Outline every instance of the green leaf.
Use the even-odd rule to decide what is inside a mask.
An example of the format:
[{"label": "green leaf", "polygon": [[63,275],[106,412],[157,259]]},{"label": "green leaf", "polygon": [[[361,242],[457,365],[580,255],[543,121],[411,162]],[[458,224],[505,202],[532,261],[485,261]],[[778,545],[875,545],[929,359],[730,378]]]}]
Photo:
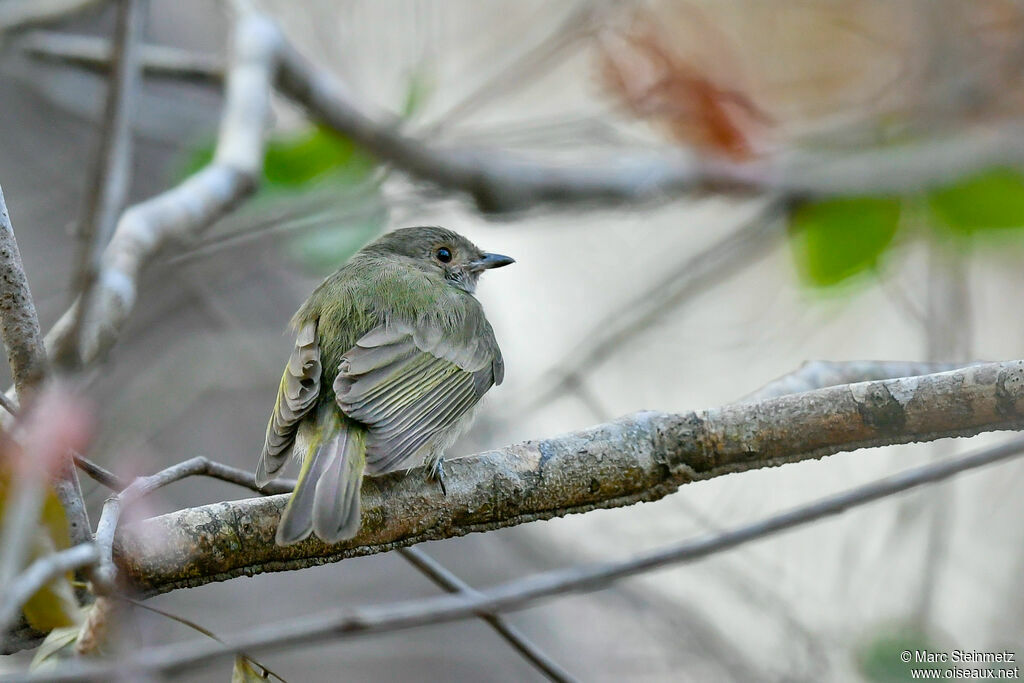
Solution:
[{"label": "green leaf", "polygon": [[818,287],[829,287],[840,283],[854,276],[877,267],[880,259],[891,243],[898,229],[901,206],[900,200],[892,198],[858,197],[833,199],[801,204],[791,213],[789,225],[791,247],[798,270],[806,283]]},{"label": "green leaf", "polygon": [[949,668],[949,664],[923,662],[918,660],[918,653],[939,652],[943,650],[933,642],[921,631],[912,627],[900,628],[887,627],[880,630],[858,649],[855,656],[858,668],[865,679],[877,683],[900,683],[911,680],[911,669],[928,669],[942,671]]},{"label": "green leaf", "polygon": [[[296,190],[325,180],[352,184],[366,180],[375,168],[375,161],[347,138],[325,127],[319,126],[302,133],[271,138],[267,143],[264,160],[262,190]],[[183,165],[181,177],[194,173],[214,159],[214,144],[207,143],[194,151]]]},{"label": "green leaf", "polygon": [[347,182],[361,181],[371,173],[374,167],[374,161],[359,150],[351,141],[324,127],[317,127],[311,131],[296,137],[272,140],[268,143],[264,163],[264,176],[269,186],[290,187],[302,186],[331,175],[342,177]]},{"label": "green leaf", "polygon": [[417,69],[410,77],[401,111],[402,118],[408,118],[420,111],[432,95],[434,88],[434,81],[424,69]]},{"label": "green leaf", "polygon": [[1010,169],[996,168],[965,179],[951,186],[932,192],[928,197],[928,203],[935,216],[951,229],[957,232],[970,234],[986,230],[997,230],[1024,227],[1024,174]]}]

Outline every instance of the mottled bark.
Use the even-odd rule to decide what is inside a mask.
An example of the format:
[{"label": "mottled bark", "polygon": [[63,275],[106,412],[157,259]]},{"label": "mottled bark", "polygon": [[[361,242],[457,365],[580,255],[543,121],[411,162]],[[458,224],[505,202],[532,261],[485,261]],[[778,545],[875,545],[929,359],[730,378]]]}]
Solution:
[{"label": "mottled bark", "polygon": [[24,402],[27,393],[41,382],[47,372],[47,360],[35,307],[22,264],[20,253],[8,211],[0,190],[0,328],[19,401]]},{"label": "mottled bark", "polygon": [[115,558],[125,576],[141,593],[154,594],[262,572],[296,569],[384,551],[432,539],[446,538],[601,508],[617,507],[660,498],[688,482],[862,448],[1024,427],[1024,361],[1011,361],[916,377],[858,383],[680,415],[651,412],[638,413],[607,424],[550,439],[530,441],[448,463],[447,497],[416,470],[409,476],[396,475],[367,480],[363,488],[363,527],[355,540],[329,547],[315,538],[286,548],[274,545],[274,534],[286,495],[219,503],[188,509],[127,525],[118,533]]}]

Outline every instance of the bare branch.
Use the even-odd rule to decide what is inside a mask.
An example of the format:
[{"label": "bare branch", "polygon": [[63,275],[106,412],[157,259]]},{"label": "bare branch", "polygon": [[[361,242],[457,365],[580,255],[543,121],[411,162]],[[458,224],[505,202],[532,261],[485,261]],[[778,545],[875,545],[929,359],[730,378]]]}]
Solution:
[{"label": "bare branch", "polygon": [[24,403],[28,394],[42,381],[47,372],[47,360],[35,307],[22,264],[21,258],[10,217],[0,188],[0,328],[19,402]]},{"label": "bare branch", "polygon": [[48,583],[66,573],[96,563],[98,556],[97,548],[92,544],[81,544],[36,560],[5,588],[0,606],[0,633],[6,633],[8,627],[17,617],[22,607],[31,597]]},{"label": "bare branch", "polygon": [[754,392],[743,397],[739,402],[751,402],[843,384],[909,377],[949,371],[981,364],[977,363],[926,362],[904,361],[806,361],[795,371],[776,379]]},{"label": "bare branch", "polygon": [[694,298],[733,276],[745,267],[768,255],[771,247],[783,234],[777,218],[786,209],[787,201],[776,198],[767,201],[741,227],[688,258],[593,326],[572,349],[571,353],[553,365],[554,380],[547,377],[546,386],[528,394],[531,401],[522,409],[527,412],[543,407],[554,398],[579,385],[586,373],[593,370],[634,337],[650,327],[655,322]]},{"label": "bare branch", "polygon": [[7,33],[61,20],[99,4],[105,0],[7,0],[0,4],[0,33]]},{"label": "bare branch", "polygon": [[[109,592],[115,585],[117,570],[113,560],[113,547],[115,535],[123,508],[158,489],[190,476],[208,476],[239,484],[259,493],[273,492],[288,493],[294,488],[295,482],[290,480],[274,481],[262,488],[256,486],[254,473],[245,471],[212,461],[202,456],[198,456],[169,467],[151,476],[137,478],[118,494],[108,499],[104,505],[95,536],[99,551],[99,569],[94,573],[93,580],[101,591]],[[113,480],[116,476],[104,470],[102,477]],[[89,462],[91,470],[98,471],[103,469]]]},{"label": "bare branch", "polygon": [[[771,193],[791,198],[860,194],[906,194],[949,183],[969,173],[1000,165],[1024,167],[1024,145],[1020,122],[1009,121],[997,126],[985,125],[943,138],[913,141],[865,151],[793,152],[744,163],[699,157],[683,150],[643,150],[619,151],[580,163],[564,164],[521,158],[491,148],[444,148],[401,132],[398,116],[383,112],[370,112],[355,101],[332,74],[305,61],[282,37],[277,27],[268,28],[280,50],[272,56],[280,59],[277,89],[307,109],[311,117],[347,136],[383,162],[442,189],[468,193],[482,211],[505,212],[522,210],[544,203],[606,202],[611,203],[656,201],[701,190],[738,193]],[[185,64],[182,74],[195,78],[195,67]],[[162,74],[172,75],[172,64],[160,66]]]},{"label": "bare branch", "polygon": [[[577,680],[543,652],[520,631],[498,614],[480,614],[481,619],[491,626],[498,634],[551,681],[560,682],[568,682]],[[406,547],[398,550],[408,561],[436,584],[448,592],[470,596],[478,596],[478,592],[424,552],[415,547]]]},{"label": "bare branch", "polygon": [[[1024,438],[1018,437],[1007,443],[973,454],[911,469],[786,511],[743,526],[683,542],[623,560],[571,567],[508,582],[470,596],[460,594],[408,601],[373,607],[337,609],[280,623],[257,626],[230,639],[226,647],[204,641],[190,641],[145,649],[122,661],[109,664],[70,663],[64,670],[46,672],[46,681],[69,681],[111,676],[125,672],[179,672],[208,661],[247,650],[265,650],[303,646],[323,641],[444,623],[490,613],[514,610],[553,596],[597,590],[617,580],[673,564],[689,562],[834,515],[918,487],[950,478],[960,473],[1019,456],[1024,450]],[[27,675],[23,680],[45,680]]]},{"label": "bare branch", "polygon": [[[48,370],[47,357],[34,304],[22,264],[20,253],[2,191],[0,189],[0,334],[3,338],[19,403],[24,405],[44,378]],[[61,462],[54,478],[55,489],[67,515],[72,542],[76,544],[91,540],[88,517],[76,472],[69,462]],[[8,397],[4,404],[11,402]]]},{"label": "bare branch", "polygon": [[83,223],[79,226],[77,265],[72,281],[72,292],[79,293],[80,303],[76,308],[69,333],[61,339],[62,344],[50,350],[57,364],[67,370],[80,366],[79,343],[83,324],[91,307],[94,292],[99,276],[103,252],[127,198],[132,147],[131,108],[138,92],[141,75],[138,59],[138,41],[143,29],[144,9],[138,0],[118,0],[112,58],[113,77],[109,82],[104,115],[95,164],[88,189]]},{"label": "bare branch", "polygon": [[[71,65],[101,72],[111,70],[111,43],[104,38],[40,30],[31,32],[20,39],[18,45],[27,55],[45,61]],[[158,45],[142,44],[139,48],[138,60],[145,77],[171,78],[211,85],[219,85],[223,82],[224,67],[220,60],[213,56],[196,54],[176,48]]]},{"label": "bare branch", "polygon": [[[446,538],[601,508],[617,507],[663,497],[686,483],[731,473],[820,457],[842,451],[1024,427],[1024,361],[1008,361],[931,375],[837,386],[806,393],[680,415],[646,412],[561,437],[523,443],[472,457],[449,462],[446,496],[419,476],[388,475],[363,482],[363,528],[353,541],[331,546],[314,539],[283,548],[273,542],[276,527],[288,496],[223,502],[184,510],[127,525],[120,530],[114,557],[129,582],[143,594],[154,594],[262,572],[296,569],[384,551],[433,539]],[[240,550],[237,541],[239,528],[246,529],[247,541]]]},{"label": "bare branch", "polygon": [[[239,485],[261,494],[270,495],[292,492],[296,483],[295,479],[279,478],[259,488],[255,483],[255,474],[251,471],[245,470],[210,460],[203,456],[199,456],[167,469],[174,469],[188,463],[191,470],[185,476],[204,476]],[[130,486],[133,482],[123,478],[79,454],[74,454],[74,460],[76,465],[92,478],[107,488],[116,491],[122,491]]]},{"label": "bare branch", "polygon": [[[269,101],[278,33],[265,19],[247,13],[237,21],[231,64],[227,82],[226,100],[214,161],[172,189],[132,207],[124,212],[105,251],[94,303],[82,329],[81,354],[84,364],[95,360],[113,344],[134,305],[138,278],[142,270],[162,247],[172,242],[186,240],[202,231],[254,190],[262,167],[264,130],[269,114]],[[71,334],[77,304],[64,314],[46,337],[51,348]]]},{"label": "bare branch", "polygon": [[73,458],[76,466],[86,473],[90,477],[107,488],[114,491],[121,491],[129,486],[131,482],[122,478],[92,461],[77,453],[73,453]]}]

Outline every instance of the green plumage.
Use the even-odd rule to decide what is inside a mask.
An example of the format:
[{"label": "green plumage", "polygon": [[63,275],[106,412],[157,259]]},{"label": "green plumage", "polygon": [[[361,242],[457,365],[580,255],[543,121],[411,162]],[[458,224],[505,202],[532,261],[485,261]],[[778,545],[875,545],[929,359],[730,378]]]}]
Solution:
[{"label": "green plumage", "polygon": [[437,461],[465,425],[481,396],[504,376],[501,354],[479,302],[472,296],[481,271],[513,262],[510,258],[484,253],[458,234],[439,227],[397,229],[367,246],[316,288],[291,321],[297,335],[295,348],[283,376],[256,477],[261,484],[278,475],[290,455],[303,460],[299,483],[278,527],[278,544],[294,543],[312,532],[329,543],[350,538],[358,531],[359,487],[363,473],[377,474]]}]

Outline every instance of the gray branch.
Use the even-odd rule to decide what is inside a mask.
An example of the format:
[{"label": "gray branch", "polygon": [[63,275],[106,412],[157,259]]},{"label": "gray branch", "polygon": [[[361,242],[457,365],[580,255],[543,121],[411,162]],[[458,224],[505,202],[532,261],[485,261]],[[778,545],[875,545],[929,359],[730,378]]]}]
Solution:
[{"label": "gray branch", "polygon": [[25,29],[65,19],[102,3],[105,0],[6,0],[0,4],[0,33],[6,33]]},{"label": "gray branch", "polygon": [[[269,113],[269,101],[279,34],[274,26],[261,17],[246,13],[237,22],[231,61],[226,86],[226,99],[214,161],[172,189],[127,209],[122,215],[104,254],[94,301],[83,324],[80,351],[83,363],[91,362],[105,353],[114,342],[134,306],[139,275],[161,248],[175,241],[187,241],[209,226],[254,190],[262,169],[264,132]],[[47,335],[47,343],[51,348],[62,343],[71,334],[79,300],[60,319]]]},{"label": "gray branch", "polygon": [[132,109],[141,81],[138,53],[138,41],[143,30],[144,10],[141,0],[118,0],[112,68],[113,76],[109,81],[103,121],[95,163],[88,190],[83,223],[79,225],[77,267],[72,280],[72,292],[79,293],[80,303],[76,308],[69,333],[61,338],[61,345],[51,349],[57,365],[69,370],[80,365],[79,342],[83,325],[91,306],[100,271],[103,252],[126,201],[132,152]]},{"label": "gray branch", "polygon": [[[106,501],[97,528],[95,538],[99,551],[99,565],[92,578],[100,592],[108,593],[116,587],[117,569],[113,560],[113,548],[115,536],[122,512],[127,506],[158,489],[191,476],[208,476],[244,486],[256,492],[265,493],[289,493],[294,487],[295,482],[290,480],[273,481],[261,488],[255,484],[255,474],[212,461],[202,456],[198,456],[169,467],[151,476],[137,478],[117,494]],[[79,456],[77,460],[81,465],[87,464],[87,470],[98,475],[106,483],[114,483],[120,480],[117,476]]]},{"label": "gray branch", "polygon": [[[0,330],[7,353],[18,401],[24,406],[43,380],[48,370],[47,356],[33,299],[28,285],[13,228],[3,195],[0,189]],[[55,489],[67,516],[72,543],[77,544],[91,540],[88,517],[75,469],[68,459],[59,465],[54,478]]]},{"label": "gray branch", "polygon": [[35,307],[25,274],[13,226],[0,188],[0,328],[19,402],[24,403],[28,395],[45,378],[48,363]]},{"label": "gray branch", "polygon": [[[556,683],[569,683],[577,679],[555,662],[519,630],[498,614],[482,613],[480,618],[490,626],[513,648],[550,680]],[[424,552],[414,547],[405,547],[398,551],[415,567],[439,586],[448,592],[468,596],[475,596],[480,594]]]},{"label": "gray branch", "polygon": [[[106,72],[112,69],[111,44],[105,38],[41,30],[36,30],[19,39],[18,45],[26,54],[42,61],[78,66],[91,71]],[[142,44],[140,48],[139,61],[143,74],[148,77],[169,78],[218,86],[223,82],[224,67],[220,60],[213,56],[192,53],[181,49],[162,45]]]},{"label": "gray branch", "polygon": [[905,361],[806,361],[797,370],[776,379],[739,400],[743,402],[751,402],[843,384],[917,376],[948,371],[980,364],[976,363],[928,362]]},{"label": "gray branch", "polygon": [[[304,60],[274,28],[280,65],[276,88],[305,108],[311,117],[347,136],[377,158],[430,185],[470,195],[481,210],[489,212],[514,212],[547,203],[636,203],[661,200],[698,191],[777,194],[788,198],[841,195],[911,193],[952,182],[964,175],[1002,164],[1024,169],[1024,125],[1013,121],[997,126],[982,126],[946,137],[908,142],[865,151],[798,151],[744,163],[699,157],[684,150],[622,150],[572,163],[562,164],[521,157],[493,148],[441,146],[402,132],[399,118],[392,113],[368,110],[353,98],[343,84],[328,71]],[[217,68],[205,63],[199,67],[186,55],[174,54],[151,59],[153,72],[173,77],[176,70],[186,79],[214,79]],[[47,46],[32,46],[33,53],[96,67],[101,59],[92,43],[53,48],[52,38]]]},{"label": "gray branch", "polygon": [[266,650],[305,646],[318,642],[444,623],[476,616],[517,609],[553,596],[597,590],[617,580],[673,564],[689,562],[797,527],[900,493],[950,478],[958,474],[1019,456],[1024,450],[1024,438],[1018,437],[1010,442],[969,455],[911,469],[739,527],[682,542],[625,559],[549,571],[528,578],[511,581],[473,595],[458,594],[364,608],[341,608],[293,620],[254,627],[221,644],[204,641],[191,641],[147,648],[119,662],[94,664],[74,662],[59,671],[46,671],[45,678],[26,676],[21,680],[67,681],[109,678],[127,672],[180,672],[212,660],[248,650]]},{"label": "gray branch", "polygon": [[354,540],[329,547],[314,538],[285,548],[274,544],[274,535],[287,495],[223,502],[180,511],[126,525],[119,531],[114,556],[126,581],[143,594],[155,594],[268,571],[297,569],[390,550],[428,540],[447,538],[595,509],[617,507],[661,498],[687,483],[731,473],[820,457],[842,451],[1024,427],[1024,361],[1008,361],[930,375],[835,386],[804,393],[680,415],[646,412],[559,437],[523,443],[448,463],[447,496],[416,473],[367,479],[363,487],[363,524]]}]

